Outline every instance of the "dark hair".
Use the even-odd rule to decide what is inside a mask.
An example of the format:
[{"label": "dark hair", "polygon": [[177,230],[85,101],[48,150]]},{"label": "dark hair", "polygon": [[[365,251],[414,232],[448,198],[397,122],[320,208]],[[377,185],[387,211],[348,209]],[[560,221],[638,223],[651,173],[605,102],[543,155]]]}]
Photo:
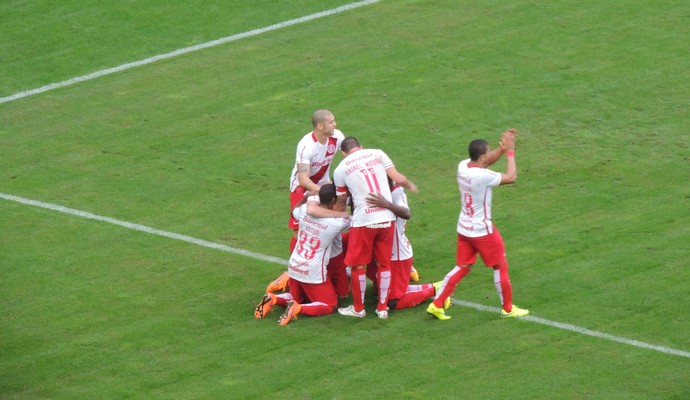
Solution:
[{"label": "dark hair", "polygon": [[348,136],[350,137],[345,138],[342,143],[341,146],[341,151],[347,153],[351,151],[353,149],[361,146],[357,139],[352,136]]},{"label": "dark hair", "polygon": [[322,205],[330,205],[336,198],[336,186],[332,183],[327,183],[320,187],[319,192],[319,200]]},{"label": "dark hair", "polygon": [[488,141],[481,139],[477,139],[472,141],[469,145],[468,150],[471,161],[477,161],[481,155],[484,155],[488,150]]}]

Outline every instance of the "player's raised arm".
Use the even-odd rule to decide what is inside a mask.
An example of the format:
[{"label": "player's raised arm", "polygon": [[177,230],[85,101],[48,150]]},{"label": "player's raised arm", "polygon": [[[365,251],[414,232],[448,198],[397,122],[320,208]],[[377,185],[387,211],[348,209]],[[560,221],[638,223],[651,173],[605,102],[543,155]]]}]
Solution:
[{"label": "player's raised arm", "polygon": [[386,172],[388,177],[402,187],[409,190],[414,193],[418,192],[417,186],[404,175],[397,171],[397,169],[393,166],[392,166],[388,168],[387,167]]},{"label": "player's raised arm", "polygon": [[506,155],[507,161],[507,172],[501,174],[501,185],[514,183],[517,178],[517,170],[514,153],[515,151],[515,136],[513,132],[507,132],[507,134],[504,134],[499,147],[502,148]]},{"label": "player's raised arm", "polygon": [[493,164],[505,153],[505,149],[503,145],[502,145],[508,135],[510,135],[514,138],[517,133],[515,129],[511,128],[503,133],[498,147],[490,151],[486,155],[486,167],[487,167]]}]

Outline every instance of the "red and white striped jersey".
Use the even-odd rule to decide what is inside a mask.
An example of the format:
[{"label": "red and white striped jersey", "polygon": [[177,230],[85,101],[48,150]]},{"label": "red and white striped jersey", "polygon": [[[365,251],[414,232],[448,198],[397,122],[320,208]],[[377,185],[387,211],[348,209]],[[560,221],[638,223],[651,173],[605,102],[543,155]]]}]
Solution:
[{"label": "red and white striped jersey", "polygon": [[335,128],[333,136],[329,137],[325,144],[319,143],[313,132],[306,134],[300,141],[297,146],[295,164],[292,171],[290,181],[290,192],[294,191],[299,185],[297,173],[297,164],[302,163],[310,165],[310,179],[316,184],[320,186],[330,180],[329,172],[334,156],[340,149],[341,144],[344,139],[343,133]]}]

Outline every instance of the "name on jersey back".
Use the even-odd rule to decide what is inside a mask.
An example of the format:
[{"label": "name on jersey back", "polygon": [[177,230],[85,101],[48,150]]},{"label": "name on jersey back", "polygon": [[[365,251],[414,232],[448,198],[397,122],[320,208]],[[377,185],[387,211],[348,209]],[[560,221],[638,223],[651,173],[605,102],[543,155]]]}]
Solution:
[{"label": "name on jersey back", "polygon": [[[365,162],[364,164],[353,165],[345,170],[345,174],[348,175],[359,170],[364,168],[382,164],[382,162],[379,158],[375,158]],[[372,157],[374,155],[368,155],[362,156],[357,158],[353,160],[349,160],[346,164],[347,165],[360,161],[368,157]]]},{"label": "name on jersey back", "polygon": [[305,223],[310,225],[312,226],[304,226],[304,230],[311,231],[309,232],[317,235],[319,231],[324,231],[328,230],[328,225],[322,223],[312,218],[308,215],[305,214],[302,219]]}]

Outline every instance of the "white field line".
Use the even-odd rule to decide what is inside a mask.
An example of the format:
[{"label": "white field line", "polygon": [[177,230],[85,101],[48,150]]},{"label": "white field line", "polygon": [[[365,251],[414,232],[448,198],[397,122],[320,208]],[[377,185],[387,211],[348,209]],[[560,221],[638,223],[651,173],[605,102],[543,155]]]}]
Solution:
[{"label": "white field line", "polygon": [[[8,194],[0,193],[0,198],[11,201],[31,206],[42,208],[88,219],[104,222],[147,233],[173,239],[179,240],[193,244],[278,264],[286,267],[288,260],[257,253],[183,235],[165,231],[125,221],[107,217],[54,204],[24,198]],[[683,357],[690,358],[690,352],[624,338],[568,324],[548,320],[528,315],[520,319],[560,329],[641,348]],[[501,311],[497,308],[455,299],[454,304],[483,311],[497,314]]]},{"label": "white field line", "polygon": [[0,193],[0,198],[28,205],[51,210],[67,214],[93,220],[100,221],[151,234],[187,242],[193,244],[261,260],[283,265],[287,267],[288,260],[257,253],[195,238],[188,236],[160,230],[146,226],[112,218],[103,216],[58,205],[24,198],[16,196]]},{"label": "white field line", "polygon": [[[118,72],[208,48],[283,28],[379,2],[381,0],[365,0],[339,7],[257,29],[226,37],[125,64],[34,89],[23,91],[10,96],[0,98],[0,103],[5,103],[82,82],[87,81]],[[129,222],[52,204],[11,195],[0,193],[0,198],[11,201],[55,211],[88,219],[96,220],[151,234],[187,242],[193,244],[278,264],[287,265],[287,260],[199,239],[188,236],[165,231]],[[521,317],[521,319],[561,329],[655,351],[690,358],[690,352],[650,344],[603,333],[572,325],[552,321],[532,316]],[[464,301],[454,301],[455,304],[478,310],[496,313],[501,311],[497,308]]]},{"label": "white field line", "polygon": [[[654,345],[639,341],[616,336],[573,325],[548,320],[530,315],[519,318],[518,319],[532,322],[564,330],[608,340],[646,349],[653,350],[664,353],[683,357],[690,358],[690,352],[671,348],[663,346]],[[482,311],[492,312],[497,314],[501,311],[499,308],[487,306],[460,300],[454,300],[452,303]]]},{"label": "white field line", "polygon": [[167,53],[154,56],[148,58],[95,72],[37,88],[16,93],[12,95],[0,98],[0,104],[12,101],[90,80],[114,73],[149,64],[157,61],[171,58],[249,37],[284,28],[346,11],[379,2],[381,0],[364,0],[316,13],[264,27],[225,37],[204,43],[180,49]]}]

